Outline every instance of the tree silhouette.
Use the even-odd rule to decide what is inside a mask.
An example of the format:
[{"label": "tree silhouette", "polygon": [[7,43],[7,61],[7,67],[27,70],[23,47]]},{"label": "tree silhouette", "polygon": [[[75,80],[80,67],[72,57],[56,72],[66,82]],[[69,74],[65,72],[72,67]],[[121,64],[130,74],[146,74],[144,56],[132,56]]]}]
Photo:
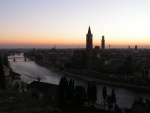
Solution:
[{"label": "tree silhouette", "polygon": [[87,100],[90,105],[90,103],[94,104],[95,101],[96,103],[97,97],[97,88],[95,84],[93,82],[89,82],[88,84],[87,91]]},{"label": "tree silhouette", "polygon": [[59,84],[59,89],[61,102],[62,105],[65,105],[67,97],[68,83],[66,77],[61,77]]},{"label": "tree silhouette", "polygon": [[2,58],[0,56],[0,88],[2,89],[6,89],[6,85],[4,72],[3,67]]},{"label": "tree silhouette", "polygon": [[109,110],[111,110],[113,106],[112,103],[112,99],[110,95],[108,95],[106,100]]},{"label": "tree silhouette", "polygon": [[92,96],[91,92],[92,94],[91,88],[91,84],[92,83],[88,82],[87,93],[87,100],[90,105],[91,101],[91,94]]},{"label": "tree silhouette", "polygon": [[103,100],[104,104],[104,111],[105,109],[105,101],[107,97],[107,90],[105,86],[103,86],[102,93]]},{"label": "tree silhouette", "polygon": [[8,67],[9,67],[8,56],[6,53],[3,55],[3,64]]},{"label": "tree silhouette", "polygon": [[92,102],[96,102],[97,100],[97,89],[96,84],[92,84]]},{"label": "tree silhouette", "polygon": [[115,103],[116,105],[116,97],[114,92],[114,88],[113,90],[112,88],[111,97],[112,104]]},{"label": "tree silhouette", "polygon": [[70,78],[69,82],[68,83],[67,97],[67,99],[71,104],[73,102],[74,92],[74,79]]},{"label": "tree silhouette", "polygon": [[77,85],[76,87],[75,85],[75,89],[74,102],[75,106],[80,107],[84,106],[85,102],[86,95],[85,88],[82,86]]}]

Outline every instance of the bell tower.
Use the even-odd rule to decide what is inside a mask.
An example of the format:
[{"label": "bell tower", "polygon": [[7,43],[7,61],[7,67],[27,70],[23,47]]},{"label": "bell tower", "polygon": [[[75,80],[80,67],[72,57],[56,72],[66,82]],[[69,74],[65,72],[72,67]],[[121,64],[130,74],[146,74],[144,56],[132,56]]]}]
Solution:
[{"label": "bell tower", "polygon": [[105,48],[105,41],[104,36],[102,36],[101,45],[101,49],[104,50]]},{"label": "bell tower", "polygon": [[86,63],[87,69],[91,69],[91,63],[92,61],[91,62],[92,58],[92,54],[93,44],[92,40],[93,36],[91,32],[90,26],[89,25],[88,33],[86,35]]},{"label": "bell tower", "polygon": [[87,58],[91,58],[92,56],[92,50],[93,44],[92,40],[93,36],[91,33],[91,30],[89,25],[88,33],[86,35],[86,48]]}]

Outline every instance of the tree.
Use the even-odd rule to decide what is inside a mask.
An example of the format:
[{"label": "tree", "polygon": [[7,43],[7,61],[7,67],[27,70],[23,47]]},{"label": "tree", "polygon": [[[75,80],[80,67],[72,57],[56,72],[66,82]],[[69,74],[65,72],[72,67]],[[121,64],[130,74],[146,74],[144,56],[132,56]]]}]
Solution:
[{"label": "tree", "polygon": [[109,110],[111,110],[113,106],[112,103],[112,99],[110,95],[108,95],[106,100]]},{"label": "tree", "polygon": [[67,100],[71,103],[72,103],[74,95],[74,79],[70,78],[69,82],[68,83],[68,87],[67,96]]},{"label": "tree", "polygon": [[96,84],[92,83],[94,82],[90,82],[88,83],[87,92],[87,100],[89,103],[90,105],[91,101],[93,105],[95,101],[96,103],[97,97],[97,89]]},{"label": "tree", "polygon": [[94,86],[93,91],[94,89],[93,93],[94,91],[94,102],[98,101],[97,100],[97,87],[95,83]]},{"label": "tree", "polygon": [[74,102],[75,106],[80,107],[84,106],[86,95],[85,90],[86,89],[82,86],[77,85],[76,87],[75,85],[75,89]]},{"label": "tree", "polygon": [[116,105],[116,98],[115,94],[114,89],[112,89],[111,96],[111,101],[112,107],[115,107]]},{"label": "tree", "polygon": [[91,97],[92,105],[95,101],[96,103],[97,97],[97,89],[95,84],[93,83],[91,83]]},{"label": "tree", "polygon": [[91,88],[91,84],[92,83],[88,82],[87,93],[87,100],[90,105],[91,101],[91,92],[92,94]]},{"label": "tree", "polygon": [[66,102],[67,97],[68,83],[66,77],[61,77],[59,84],[59,87],[60,97],[62,105],[64,105]]},{"label": "tree", "polygon": [[1,56],[0,58],[0,88],[2,89],[6,89],[5,74],[4,76],[3,64]]},{"label": "tree", "polygon": [[111,97],[112,104],[115,103],[116,105],[116,97],[114,92],[114,88],[113,90],[112,88]]},{"label": "tree", "polygon": [[105,101],[107,97],[107,90],[105,86],[103,86],[102,92],[102,96],[104,104],[104,111],[105,109]]},{"label": "tree", "polygon": [[8,56],[6,53],[3,55],[3,64],[8,67],[9,67]]}]

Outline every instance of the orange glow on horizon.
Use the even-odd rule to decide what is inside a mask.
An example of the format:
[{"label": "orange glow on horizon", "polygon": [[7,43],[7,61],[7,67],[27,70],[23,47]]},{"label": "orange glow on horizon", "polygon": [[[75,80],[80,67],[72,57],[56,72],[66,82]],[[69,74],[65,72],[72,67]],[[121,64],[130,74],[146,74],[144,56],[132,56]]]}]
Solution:
[{"label": "orange glow on horizon", "polygon": [[[85,49],[86,41],[86,36],[82,37],[76,38],[76,36],[72,37],[66,36],[62,36],[61,38],[58,36],[41,36],[30,35],[32,36],[23,35],[19,34],[21,35],[17,35],[11,36],[8,35],[2,36],[6,38],[1,39],[0,45],[9,46],[36,46],[40,47],[45,46],[52,46],[57,45],[55,46],[72,47],[84,47]],[[124,47],[133,46],[137,45],[138,47],[142,46],[146,47],[150,47],[149,43],[144,41],[137,41],[131,42],[127,40],[125,41],[117,40],[109,40],[108,36],[107,38],[106,36],[105,43],[106,49],[110,44],[112,48],[113,47]],[[101,38],[97,39],[93,37],[93,49],[96,46],[101,46]],[[56,38],[53,38],[54,37]]]},{"label": "orange glow on horizon", "polygon": [[[73,47],[85,47],[86,43],[85,45],[85,42],[72,41],[74,42],[68,41],[69,42],[65,41],[45,41],[39,40],[37,41],[32,40],[28,41],[22,41],[6,42],[1,42],[0,45],[16,46],[18,45],[19,46],[23,45],[24,46],[54,46],[54,45],[59,46],[63,46],[70,47],[68,46]],[[137,44],[133,43],[123,43],[119,42],[121,43],[105,43],[106,48],[107,46],[111,45],[111,47],[116,47],[114,46],[120,47],[124,47],[133,46],[137,45],[138,47],[143,46],[150,47],[148,43],[135,43]],[[101,43],[93,43],[93,48],[96,46],[100,46],[101,48]]]}]

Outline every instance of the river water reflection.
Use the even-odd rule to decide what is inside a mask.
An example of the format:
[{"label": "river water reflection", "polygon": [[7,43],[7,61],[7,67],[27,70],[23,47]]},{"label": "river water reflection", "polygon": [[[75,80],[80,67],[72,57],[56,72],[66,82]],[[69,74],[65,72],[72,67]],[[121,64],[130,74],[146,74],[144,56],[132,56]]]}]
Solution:
[{"label": "river water reflection", "polygon": [[[59,81],[62,76],[64,76],[62,73],[48,67],[42,66],[34,61],[32,61],[28,59],[25,61],[24,62],[24,58],[18,58],[14,63],[13,59],[9,59],[10,65],[13,70],[14,71],[22,75],[21,76],[22,81],[27,82],[25,83],[30,83],[33,81],[37,80],[38,77],[40,77],[42,82],[45,82],[55,84],[59,84]],[[111,94],[111,90],[114,89],[115,91],[117,103],[120,107],[131,107],[131,106],[134,101],[135,97],[143,97],[145,100],[146,98],[150,99],[150,92],[148,91],[139,91],[132,89],[125,88],[113,86],[112,85],[100,84],[98,82],[97,87],[97,103],[102,103],[102,90],[103,86],[106,86],[107,90],[107,94]],[[74,78],[76,86],[77,85],[81,85],[87,88],[87,85],[88,81],[77,78]],[[13,58],[15,56],[9,56],[9,58]],[[68,80],[70,77],[66,76]],[[23,54],[19,55],[21,56],[23,56]],[[17,56],[19,56],[18,55],[14,55]]]}]

